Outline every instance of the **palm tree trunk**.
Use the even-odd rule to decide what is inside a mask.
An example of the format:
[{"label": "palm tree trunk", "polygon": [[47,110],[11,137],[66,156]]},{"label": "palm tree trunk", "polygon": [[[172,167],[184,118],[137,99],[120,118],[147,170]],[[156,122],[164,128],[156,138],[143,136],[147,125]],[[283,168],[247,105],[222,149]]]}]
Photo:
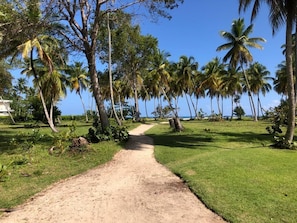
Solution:
[{"label": "palm tree trunk", "polygon": [[291,19],[289,14],[288,16],[287,14],[286,39],[286,68],[287,78],[288,98],[289,109],[288,114],[288,123],[286,132],[285,136],[285,140],[290,143],[292,142],[294,137],[295,121],[295,102],[294,79],[293,70],[292,49],[292,37],[293,17]]},{"label": "palm tree trunk", "polygon": [[[194,118],[198,117],[197,116],[198,111],[197,110],[197,106],[196,108],[191,95],[189,95],[190,101],[194,110],[195,114]],[[198,102],[198,99],[197,100]]]},{"label": "palm tree trunk", "polygon": [[230,122],[233,118],[234,104],[234,98],[232,94],[231,99],[231,115]]},{"label": "palm tree trunk", "polygon": [[254,102],[253,99],[250,88],[250,85],[245,71],[243,67],[243,66],[242,62],[241,65],[240,65],[244,75],[247,87],[248,95],[248,96],[250,100],[252,112],[254,117],[254,121],[258,121],[257,116],[257,115]]},{"label": "palm tree trunk", "polygon": [[125,120],[123,113],[123,108],[121,100],[121,97],[119,93],[118,97],[118,101],[120,109],[120,113],[122,121]]},{"label": "palm tree trunk", "polygon": [[78,91],[79,96],[82,104],[85,115],[85,119],[88,124],[89,119],[88,118],[87,109],[86,111],[85,105],[82,98],[81,93]]},{"label": "palm tree trunk", "polygon": [[191,109],[188,98],[186,93],[184,91],[184,93],[188,107],[190,115],[190,119],[194,118],[193,117],[192,114]]},{"label": "palm tree trunk", "polygon": [[147,100],[145,98],[144,103],[145,101],[145,106],[146,116],[148,119],[148,115],[147,104]]},{"label": "palm tree trunk", "polygon": [[222,115],[221,107],[220,106],[219,95],[216,96],[217,100],[218,112],[219,115]]},{"label": "palm tree trunk", "polygon": [[134,118],[136,122],[139,122],[140,120],[140,113],[139,109],[138,94],[137,84],[136,81],[137,83],[136,77],[132,78],[134,79],[134,97],[135,111]]},{"label": "palm tree trunk", "polygon": [[109,73],[109,80],[110,92],[112,108],[116,121],[119,126],[123,125],[122,124],[117,114],[115,107],[113,91],[112,75],[111,66],[111,34],[109,23],[109,13],[107,13],[107,21],[108,33],[108,37],[109,55],[109,61],[108,65]]},{"label": "palm tree trunk", "polygon": [[[294,56],[295,62],[294,60],[295,64],[295,80],[297,80],[297,21],[295,24],[295,51]],[[297,103],[297,81],[295,81],[295,103]],[[297,20],[297,16],[296,14],[296,18]]]}]

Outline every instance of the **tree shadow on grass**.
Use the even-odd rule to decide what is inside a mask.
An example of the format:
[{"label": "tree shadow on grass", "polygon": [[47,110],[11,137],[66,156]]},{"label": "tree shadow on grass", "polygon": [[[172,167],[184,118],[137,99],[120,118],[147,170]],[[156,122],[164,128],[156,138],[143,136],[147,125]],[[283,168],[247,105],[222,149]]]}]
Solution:
[{"label": "tree shadow on grass", "polygon": [[238,132],[240,133],[232,132],[218,132],[220,133],[215,133],[217,134],[227,138],[226,141],[233,142],[239,142],[250,143],[262,141],[266,141],[264,142],[271,141],[271,143],[273,138],[270,134],[266,133],[267,134],[262,134],[251,132]]},{"label": "tree shadow on grass", "polygon": [[264,145],[262,144],[269,146],[270,141],[272,144],[272,136],[269,134],[262,134],[251,132],[208,132],[209,136],[205,135],[205,133],[201,134],[198,132],[191,135],[174,135],[170,133],[163,135],[147,134],[147,136],[153,137],[155,145],[165,146],[173,148],[199,149],[209,149],[209,147],[215,148],[221,148],[216,141],[228,142],[249,143],[260,143],[258,148]]},{"label": "tree shadow on grass", "polygon": [[168,134],[164,135],[146,134],[148,136],[154,139],[154,145],[167,146],[167,147],[176,148],[195,149],[201,149],[209,143],[213,141],[213,137],[205,137],[197,135],[176,135]]}]

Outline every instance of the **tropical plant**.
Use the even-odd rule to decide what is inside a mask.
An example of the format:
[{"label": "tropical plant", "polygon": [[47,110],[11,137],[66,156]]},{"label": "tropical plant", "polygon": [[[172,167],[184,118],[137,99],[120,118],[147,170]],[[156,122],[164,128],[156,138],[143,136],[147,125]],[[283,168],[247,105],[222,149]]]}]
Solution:
[{"label": "tropical plant", "polygon": [[235,101],[236,103],[236,98],[240,97],[243,91],[242,82],[243,82],[243,78],[240,72],[239,73],[240,68],[239,67],[235,68],[229,67],[228,69],[222,77],[222,88],[226,90],[225,91],[227,97],[230,96],[231,98],[231,121],[233,117],[234,103]]},{"label": "tropical plant", "polygon": [[81,62],[75,62],[74,64],[69,66],[65,69],[65,73],[69,75],[68,80],[68,85],[70,85],[70,87],[71,93],[74,89],[77,95],[78,94],[80,98],[83,108],[86,122],[90,121],[89,120],[86,108],[84,102],[82,98],[81,92],[84,90],[88,89],[89,85],[89,82],[87,70],[83,67],[83,63]]},{"label": "tropical plant", "polygon": [[251,38],[249,36],[253,30],[253,26],[252,24],[245,28],[244,19],[233,20],[231,32],[221,31],[221,36],[228,41],[228,42],[218,47],[216,51],[228,50],[227,54],[223,58],[223,62],[229,61],[229,65],[234,68],[235,68],[239,65],[241,68],[245,78],[248,94],[251,104],[252,113],[256,122],[257,119],[256,111],[250,87],[246,73],[243,65],[247,65],[253,61],[253,57],[247,47],[259,48],[257,49],[262,49],[262,46],[256,43],[260,41],[265,42],[264,38],[257,37]]},{"label": "tropical plant", "polygon": [[219,99],[223,92],[222,90],[223,85],[222,84],[222,79],[225,74],[225,64],[221,63],[219,58],[217,57],[211,61],[201,68],[204,77],[203,78],[202,85],[204,89],[207,89],[207,95],[209,95],[211,100],[211,112],[213,112],[212,103],[213,96],[217,98],[218,113],[222,116],[222,111],[219,103]]},{"label": "tropical plant", "polygon": [[198,62],[196,62],[194,57],[192,56],[188,57],[184,55],[179,57],[179,61],[177,64],[177,72],[176,70],[177,79],[176,84],[178,88],[176,89],[181,92],[183,93],[181,93],[186,99],[190,114],[190,118],[192,119],[192,114],[190,105],[189,100],[187,95],[189,95],[193,108],[194,109],[196,114],[197,114],[197,112],[194,105],[191,97],[193,93],[194,89],[194,80],[196,75],[197,77],[198,73]]},{"label": "tropical plant", "polygon": [[282,98],[284,94],[286,96],[288,95],[287,84],[287,78],[285,61],[284,61],[280,64],[277,65],[278,69],[276,71],[276,76],[273,82],[274,88],[274,89],[277,93],[282,95]]},{"label": "tropical plant", "polygon": [[264,110],[261,104],[260,98],[260,94],[261,92],[264,97],[266,93],[270,91],[272,87],[270,83],[268,82],[273,79],[270,77],[270,73],[266,68],[266,67],[261,64],[257,62],[252,64],[251,64],[247,71],[247,73],[251,89],[252,92],[257,95],[257,100],[258,104],[257,108],[258,117],[260,114],[260,108],[262,112],[262,116]]},{"label": "tropical plant", "polygon": [[147,86],[148,91],[152,97],[156,98],[158,103],[157,107],[155,104],[155,111],[160,110],[158,111],[162,112],[162,98],[162,94],[164,98],[165,97],[163,94],[163,89],[168,89],[169,87],[169,82],[171,81],[171,77],[169,71],[169,64],[168,57],[170,57],[170,53],[165,51],[158,50],[151,64],[150,65],[150,71],[146,76],[145,80],[144,81],[144,85]]},{"label": "tropical plant", "polygon": [[[287,84],[288,102],[289,106],[287,132],[286,130],[285,138],[286,144],[292,143],[294,135],[295,123],[295,114],[296,106],[294,85],[293,62],[293,51],[292,47],[293,43],[292,38],[293,26],[295,22],[296,25],[296,16],[297,4],[296,0],[289,0],[285,1],[277,0],[254,0],[253,8],[251,18],[252,21],[256,16],[259,11],[262,2],[267,4],[270,10],[269,17],[270,22],[272,26],[272,31],[273,35],[284,23],[286,26],[286,64]],[[239,10],[246,10],[248,6],[252,5],[252,0],[239,0]]]}]

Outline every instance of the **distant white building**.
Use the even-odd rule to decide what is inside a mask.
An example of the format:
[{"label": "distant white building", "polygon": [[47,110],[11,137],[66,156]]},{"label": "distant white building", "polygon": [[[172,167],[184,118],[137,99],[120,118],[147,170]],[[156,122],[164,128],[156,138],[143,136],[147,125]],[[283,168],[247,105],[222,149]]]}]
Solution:
[{"label": "distant white building", "polygon": [[0,116],[9,116],[11,112],[15,111],[10,108],[10,103],[12,103],[12,100],[4,100],[0,98]]}]

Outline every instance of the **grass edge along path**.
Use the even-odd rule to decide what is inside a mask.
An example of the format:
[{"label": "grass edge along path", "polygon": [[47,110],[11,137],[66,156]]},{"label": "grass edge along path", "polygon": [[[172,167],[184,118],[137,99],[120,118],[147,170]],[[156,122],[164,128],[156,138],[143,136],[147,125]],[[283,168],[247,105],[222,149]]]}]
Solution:
[{"label": "grass edge along path", "polygon": [[181,133],[172,132],[168,125],[160,125],[149,130],[146,134],[154,139],[156,159],[185,181],[201,201],[210,209],[217,213],[229,222],[255,223],[276,222],[285,222],[292,223],[297,220],[297,174],[296,169],[297,151],[270,149],[271,136],[267,135],[265,128],[269,123],[262,121],[258,122],[248,121],[217,122],[199,121],[184,122],[185,131]]}]

